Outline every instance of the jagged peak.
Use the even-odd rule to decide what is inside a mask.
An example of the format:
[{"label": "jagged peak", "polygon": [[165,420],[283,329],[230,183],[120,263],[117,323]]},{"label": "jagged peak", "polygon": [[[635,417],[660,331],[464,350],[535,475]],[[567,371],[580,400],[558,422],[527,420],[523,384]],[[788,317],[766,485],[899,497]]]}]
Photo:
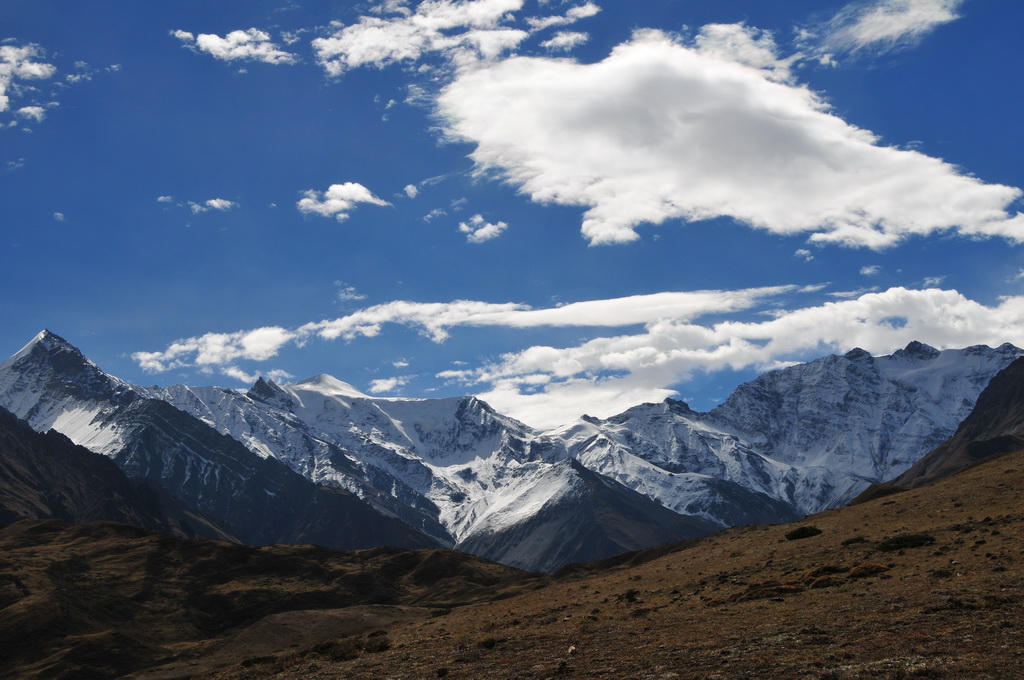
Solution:
[{"label": "jagged peak", "polygon": [[871,354],[865,350],[859,347],[855,347],[849,351],[844,356],[844,358],[850,361],[867,360],[874,360]]},{"label": "jagged peak", "polygon": [[110,398],[114,395],[125,396],[132,391],[130,386],[120,379],[105,373],[76,347],[61,337],[48,330],[42,330],[24,347],[0,365],[0,369],[20,371],[30,370],[41,378],[58,380],[66,388],[79,396],[91,398]]},{"label": "jagged peak", "polygon": [[671,411],[683,413],[693,413],[691,408],[685,401],[669,398],[665,398],[664,403]]},{"label": "jagged peak", "polygon": [[915,340],[910,342],[906,347],[893,353],[893,357],[903,357],[919,359],[932,359],[940,354],[940,350]]},{"label": "jagged peak", "polygon": [[60,350],[71,351],[77,354],[81,355],[80,351],[64,339],[47,329],[44,329],[34,336],[30,342],[9,358],[9,362],[16,361],[21,358],[30,355],[37,347],[51,353],[54,349]]},{"label": "jagged peak", "polygon": [[294,402],[289,396],[286,391],[276,384],[273,380],[264,378],[260,376],[253,386],[247,393],[248,397],[256,401],[261,401],[273,405],[285,407],[289,407],[294,406]]},{"label": "jagged peak", "polygon": [[459,398],[459,405],[457,410],[457,414],[461,414],[467,412],[480,412],[492,415],[498,415],[496,411],[486,402],[473,395]]}]

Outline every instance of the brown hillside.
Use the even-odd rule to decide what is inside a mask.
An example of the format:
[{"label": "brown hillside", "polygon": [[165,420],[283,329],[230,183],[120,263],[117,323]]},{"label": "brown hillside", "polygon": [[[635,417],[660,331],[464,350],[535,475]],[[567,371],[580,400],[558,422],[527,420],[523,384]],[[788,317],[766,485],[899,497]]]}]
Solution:
[{"label": "brown hillside", "polygon": [[[944,678],[999,679],[1024,677],[1024,572],[1024,452],[1015,452],[930,486],[814,516],[794,525],[740,527],[667,551],[630,556],[633,564],[602,569],[593,566],[574,569],[547,587],[499,602],[459,607],[448,615],[399,624],[373,642],[357,635],[339,639],[334,646],[262,656],[254,652],[247,661],[212,676],[221,680],[263,678],[526,678],[775,679]],[[793,541],[785,538],[794,528],[816,526],[822,533]]]},{"label": "brown hillside", "polygon": [[[196,654],[269,616],[300,610],[337,609],[361,605],[449,607],[496,597],[522,587],[531,577],[525,573],[458,552],[438,549],[410,550],[383,547],[365,551],[339,552],[312,546],[276,546],[257,548],[206,540],[187,540],[122,524],[103,522],[73,525],[53,520],[25,520],[0,529],[0,677],[107,678]],[[412,615],[401,609],[384,610],[365,619],[365,627]],[[351,632],[354,619],[349,615],[343,624],[332,624],[327,631]]]}]

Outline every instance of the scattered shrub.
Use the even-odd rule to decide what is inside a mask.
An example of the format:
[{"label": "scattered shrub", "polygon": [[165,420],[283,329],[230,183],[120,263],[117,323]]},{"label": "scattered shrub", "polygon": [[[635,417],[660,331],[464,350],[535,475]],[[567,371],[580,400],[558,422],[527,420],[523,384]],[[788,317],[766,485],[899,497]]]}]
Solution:
[{"label": "scattered shrub", "polygon": [[833,563],[828,563],[815,568],[807,573],[800,579],[805,583],[809,583],[817,580],[821,577],[831,575],[845,573],[851,570],[847,567]]},{"label": "scattered shrub", "polygon": [[847,546],[852,545],[860,543],[866,542],[867,538],[866,540],[863,536],[855,536],[845,540],[840,545]]},{"label": "scattered shrub", "polygon": [[272,664],[276,665],[279,661],[278,657],[271,655],[267,655],[265,656],[250,657],[241,661],[238,665],[242,668],[249,668],[257,666],[263,666]]},{"label": "scattered shrub", "polygon": [[867,563],[853,567],[849,573],[849,578],[863,578],[879,574],[888,570],[888,567],[884,565],[875,563]]},{"label": "scattered shrub", "polygon": [[823,530],[811,525],[806,525],[793,530],[785,534],[785,538],[788,540],[797,540],[812,537],[821,534]]},{"label": "scattered shrub", "polygon": [[496,638],[488,636],[480,639],[476,642],[477,646],[486,649],[492,649],[498,644],[498,640]]},{"label": "scattered shrub", "polygon": [[385,631],[377,631],[367,635],[366,639],[361,646],[363,651],[367,653],[377,653],[387,651],[391,646],[390,641]]},{"label": "scattered shrub", "polygon": [[930,535],[922,533],[913,533],[911,534],[902,534],[888,538],[880,542],[876,547],[882,551],[892,551],[910,548],[920,547],[934,543],[935,539]]},{"label": "scattered shrub", "polygon": [[339,640],[322,643],[317,645],[312,648],[313,652],[331,661],[339,662],[351,660],[357,657],[359,653],[359,646],[354,640]]}]

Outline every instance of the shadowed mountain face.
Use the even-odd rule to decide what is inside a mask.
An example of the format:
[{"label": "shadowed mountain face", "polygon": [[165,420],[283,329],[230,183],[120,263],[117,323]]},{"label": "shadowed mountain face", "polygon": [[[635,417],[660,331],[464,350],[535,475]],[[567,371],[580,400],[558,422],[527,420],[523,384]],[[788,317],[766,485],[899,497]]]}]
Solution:
[{"label": "shadowed mountain face", "polygon": [[311,546],[277,546],[258,548],[205,540],[186,540],[123,524],[97,523],[71,525],[53,520],[23,521],[0,529],[0,634],[5,652],[0,657],[0,677],[71,677],[110,678],[170,660],[183,650],[195,649],[268,616],[298,610],[338,609],[361,605],[449,607],[516,592],[530,575],[462,553],[438,549],[413,551],[393,548],[344,553]]},{"label": "shadowed mountain face", "polygon": [[[141,396],[134,388],[104,373],[63,339],[45,331],[24,349],[1,365],[0,386],[6,389],[4,403],[37,430],[60,429],[84,445],[111,458],[128,478],[158,491],[172,515],[186,518],[187,534],[229,539],[253,545],[314,543],[337,549],[356,549],[388,544],[412,548],[434,546],[439,543],[398,519],[379,512],[348,491],[316,485],[273,458],[263,458],[194,417],[161,400]],[[35,469],[43,474],[46,462],[40,460]],[[78,521],[100,518],[71,516],[65,518]],[[17,517],[40,517],[38,512]],[[152,522],[139,522],[139,526],[153,526]]]},{"label": "shadowed mountain face", "polygon": [[71,522],[85,522],[101,520],[124,522],[138,526],[172,532],[177,530],[165,515],[153,489],[129,480],[112,460],[74,444],[65,436],[54,431],[43,434],[37,432],[8,412],[0,409],[0,522],[8,523],[23,519],[53,518]]}]

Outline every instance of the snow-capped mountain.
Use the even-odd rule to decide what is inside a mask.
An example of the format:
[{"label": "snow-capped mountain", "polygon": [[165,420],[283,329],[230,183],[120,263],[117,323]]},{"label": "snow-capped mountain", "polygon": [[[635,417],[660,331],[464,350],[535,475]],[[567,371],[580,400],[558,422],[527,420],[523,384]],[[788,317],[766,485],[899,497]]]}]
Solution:
[{"label": "snow-capped mountain", "polygon": [[[698,535],[735,524],[785,521],[846,502],[870,484],[894,477],[955,431],[991,377],[1024,352],[1010,345],[939,351],[916,342],[888,357],[873,357],[861,350],[769,372],[741,386],[714,411],[698,414],[679,401],[639,405],[605,421],[587,416],[560,428],[540,432],[498,413],[474,397],[419,399],[372,397],[326,374],[283,386],[261,379],[248,391],[206,387],[138,387],[107,375],[59,337],[45,332],[0,366],[0,403],[42,432],[52,427],[92,450],[113,457],[130,475],[157,477],[189,498],[201,499],[198,489],[223,488],[213,504],[222,516],[233,504],[222,499],[249,493],[240,484],[258,462],[288,469],[317,486],[346,491],[378,515],[410,527],[427,540],[526,568],[554,569],[566,563]],[[221,438],[205,450],[232,450],[229,463],[210,452],[197,456],[194,440],[209,441],[212,435]],[[149,441],[141,436],[133,413],[146,410]],[[156,421],[174,424],[153,435]],[[158,417],[149,411],[170,408]]]},{"label": "snow-capped mountain", "polygon": [[707,413],[696,413],[679,401],[639,405],[604,421],[588,417],[557,431],[571,454],[594,471],[605,474],[674,510],[701,516],[722,525],[786,520],[846,503],[871,484],[894,478],[953,433],[991,378],[1024,352],[1008,343],[994,349],[983,346],[941,351],[915,342],[889,356],[875,357],[860,349],[765,373],[737,388],[724,403]]},{"label": "snow-capped mountain", "polygon": [[[401,529],[414,528],[421,544],[479,545],[478,554],[535,569],[554,569],[569,561],[597,557],[708,533],[716,526],[666,510],[608,478],[594,485],[591,472],[567,460],[564,448],[472,397],[434,400],[372,399],[349,385],[325,375],[282,387],[262,380],[247,391],[175,386],[164,388],[131,386],[106,374],[60,337],[44,332],[0,366],[0,403],[40,431],[56,428],[77,443],[113,458],[130,477],[157,480],[164,489],[230,526],[232,534],[247,542],[286,541],[297,532],[304,540],[335,546],[344,540],[326,541],[322,536],[327,530],[352,531],[357,523],[331,524],[326,499],[357,499],[374,520],[365,522],[381,543],[415,544]],[[539,515],[564,512],[576,513],[579,532],[588,531],[589,539],[552,533],[552,524],[532,522]],[[314,512],[319,535],[290,525]],[[292,488],[296,477],[312,488]],[[609,529],[631,524],[632,532]]]},{"label": "snow-capped mountain", "polygon": [[112,458],[129,478],[150,482],[166,494],[165,505],[182,506],[198,534],[218,538],[229,537],[250,544],[313,542],[340,549],[369,548],[384,542],[412,548],[438,544],[394,517],[376,511],[349,492],[317,486],[276,460],[259,457],[237,441],[218,432],[163,400],[148,398],[133,387],[105,373],[64,340],[45,331],[0,366],[0,405],[40,432],[57,430],[79,445]]},{"label": "snow-capped mountain", "polygon": [[[178,386],[145,389],[147,396],[164,399],[262,454],[282,460],[314,481],[346,488],[383,511],[391,512],[444,543],[525,569],[556,569],[563,564],[709,533],[718,525],[670,511],[608,478],[595,485],[593,472],[572,462],[561,439],[547,436],[497,412],[475,397],[436,399],[373,398],[330,376],[321,375],[283,387],[262,379],[247,392]],[[551,518],[564,514],[573,515],[575,536]],[[629,525],[632,531],[614,530],[610,527]]]}]

